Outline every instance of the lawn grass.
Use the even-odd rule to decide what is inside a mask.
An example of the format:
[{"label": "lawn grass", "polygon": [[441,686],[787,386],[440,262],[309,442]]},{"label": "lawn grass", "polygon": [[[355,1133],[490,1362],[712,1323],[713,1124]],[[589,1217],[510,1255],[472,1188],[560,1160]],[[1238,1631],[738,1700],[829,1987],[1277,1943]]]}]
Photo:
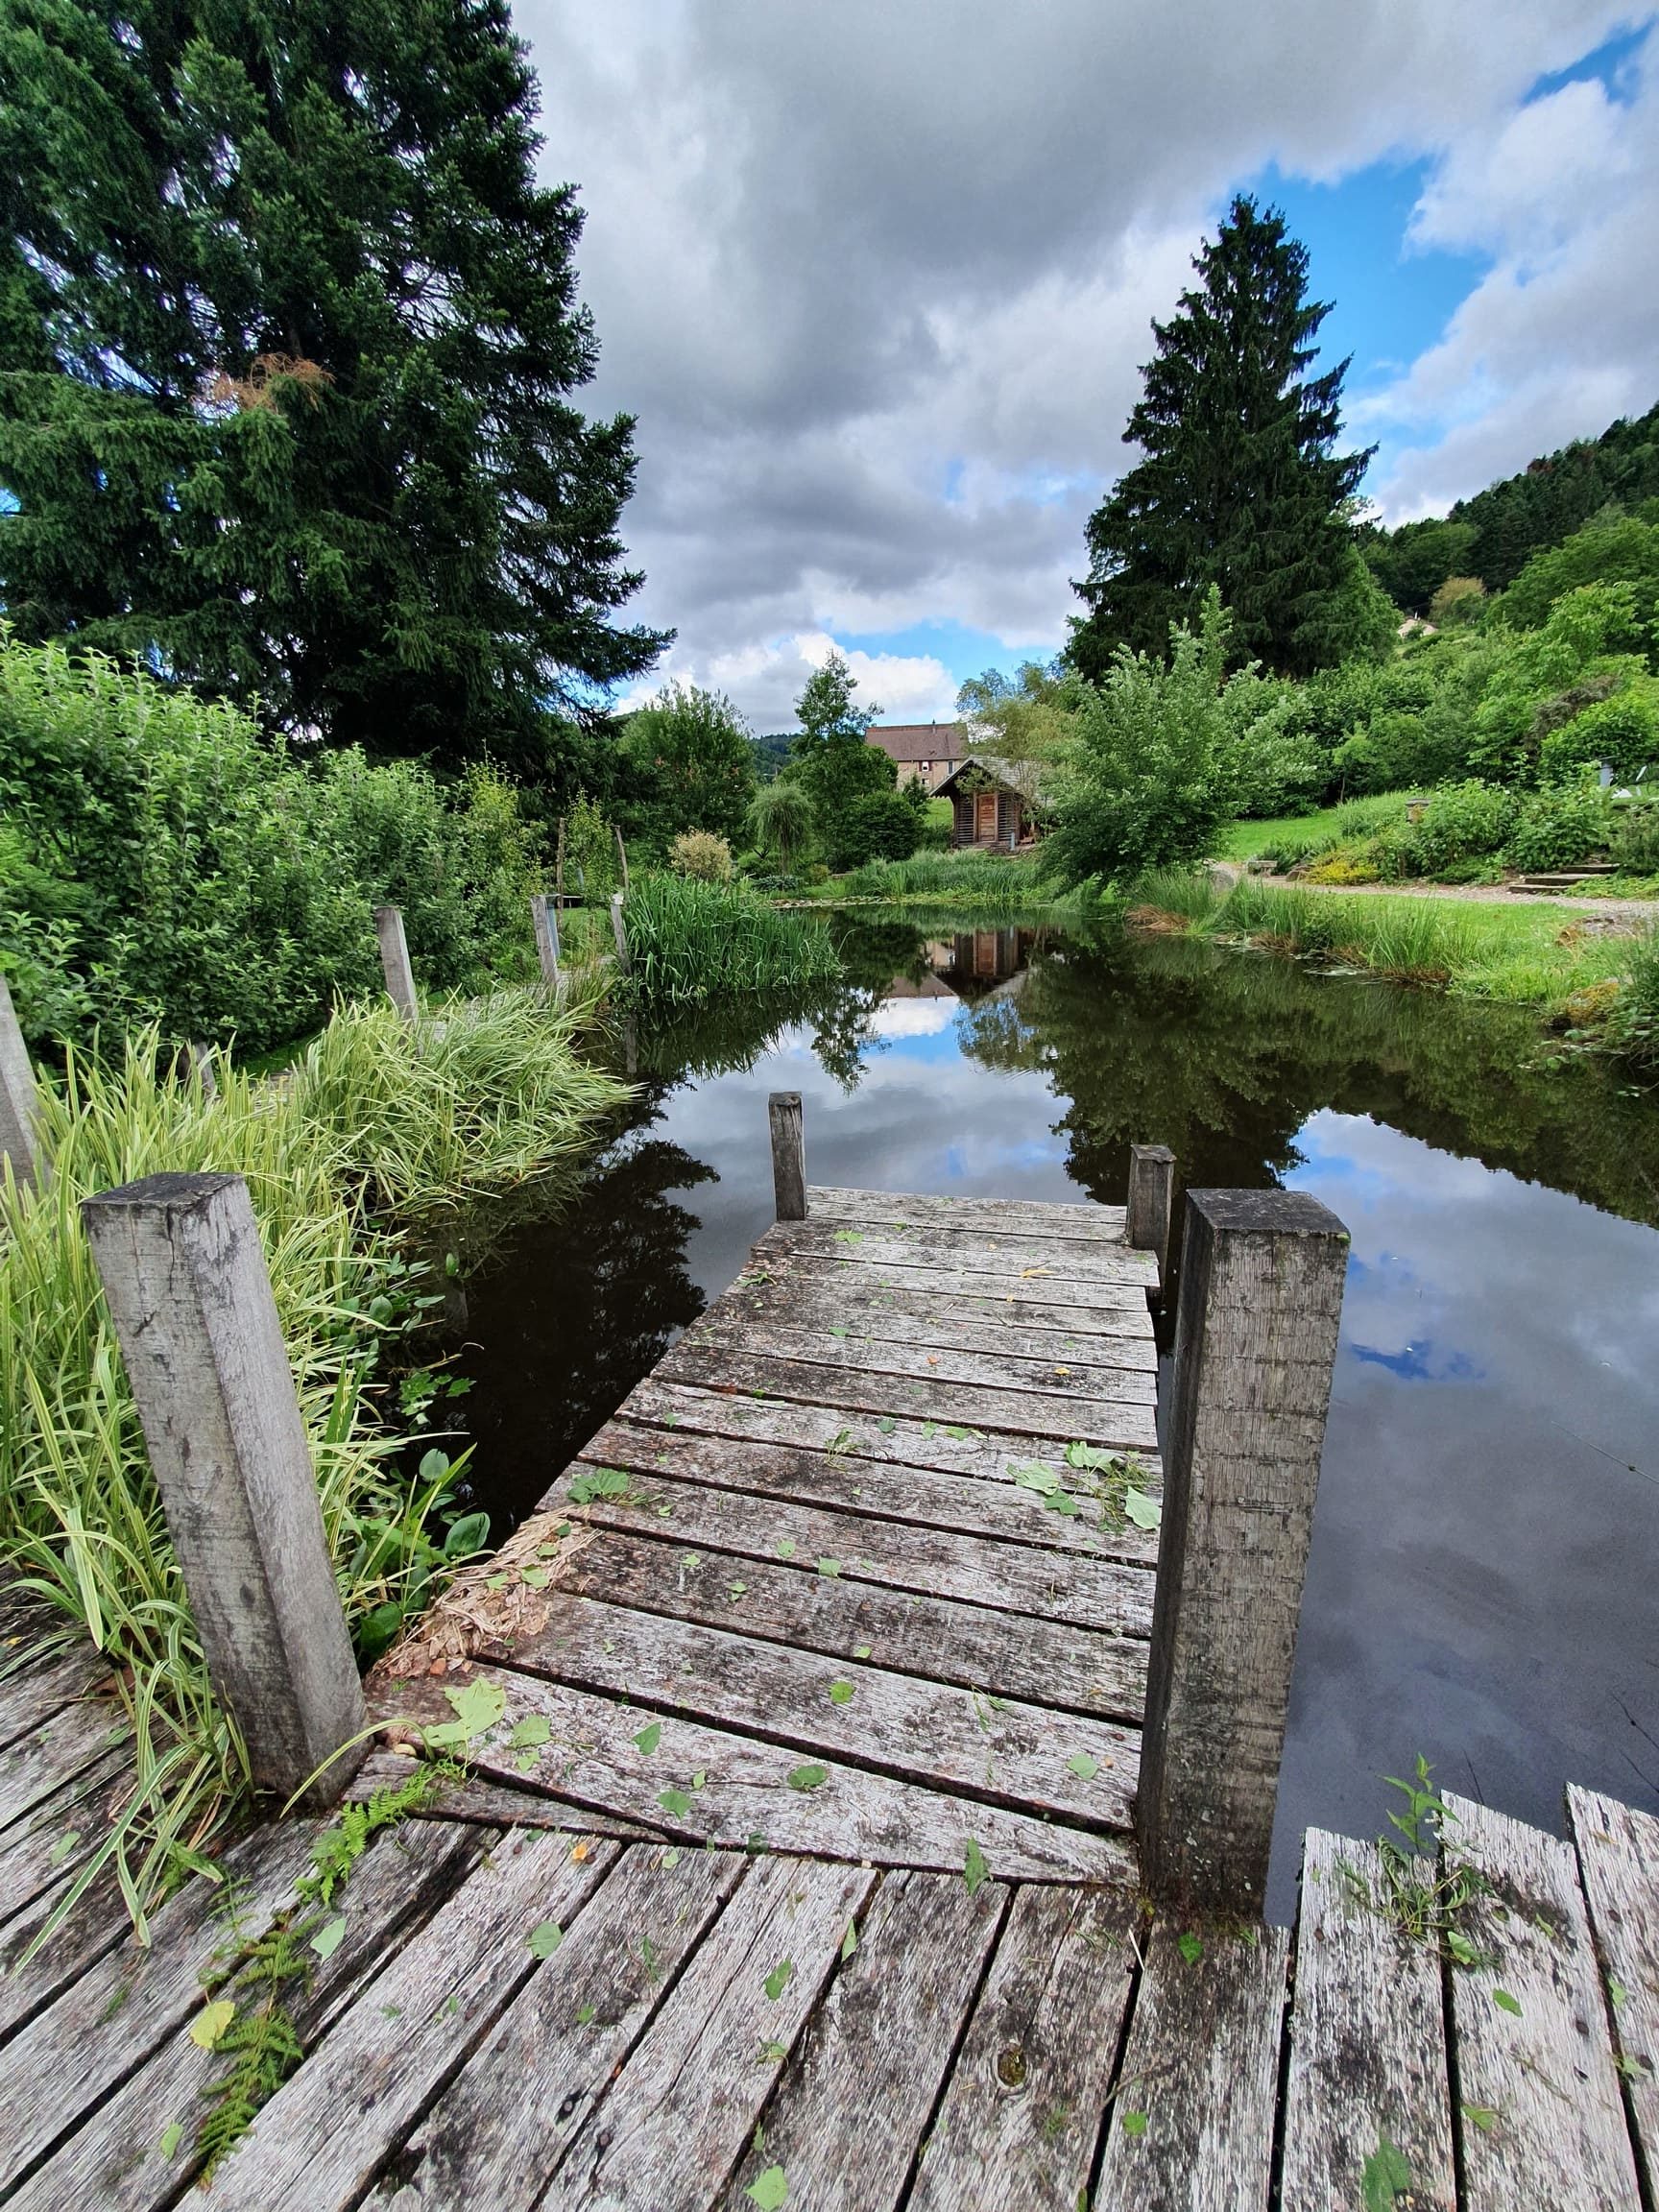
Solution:
[{"label": "lawn grass", "polygon": [[1216,857],[1236,861],[1248,861],[1273,847],[1318,846],[1354,832],[1362,815],[1374,830],[1384,819],[1403,818],[1408,793],[1402,791],[1354,800],[1303,814],[1257,820],[1238,820],[1226,827]]}]

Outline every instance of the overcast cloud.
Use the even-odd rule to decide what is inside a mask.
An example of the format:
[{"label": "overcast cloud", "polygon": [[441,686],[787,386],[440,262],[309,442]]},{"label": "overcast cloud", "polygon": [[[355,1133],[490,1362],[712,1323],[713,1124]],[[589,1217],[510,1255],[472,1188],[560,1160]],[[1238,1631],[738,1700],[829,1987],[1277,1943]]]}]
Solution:
[{"label": "overcast cloud", "polygon": [[[986,659],[1050,652],[1063,641],[1087,513],[1127,458],[1119,440],[1155,315],[1169,312],[1198,240],[1230,191],[1274,161],[1285,175],[1336,183],[1382,160],[1430,161],[1411,247],[1477,254],[1474,287],[1434,343],[1352,411],[1354,439],[1384,442],[1371,488],[1393,518],[1435,510],[1540,451],[1659,397],[1659,35],[1633,50],[1613,91],[1597,80],[1537,88],[1646,12],[1572,0],[1277,0],[1265,13],[1212,4],[1131,9],[1113,0],[518,0],[515,14],[542,76],[546,176],[577,181],[589,215],[580,266],[604,352],[593,405],[637,413],[640,472],[625,533],[649,579],[639,613],[680,633],[662,670],[727,689],[760,729],[786,727],[801,682],[835,640],[859,639],[854,667],[890,720],[950,714],[957,680],[937,649],[903,634],[934,622],[983,635]],[[1319,270],[1324,288],[1364,282],[1363,269]]]}]

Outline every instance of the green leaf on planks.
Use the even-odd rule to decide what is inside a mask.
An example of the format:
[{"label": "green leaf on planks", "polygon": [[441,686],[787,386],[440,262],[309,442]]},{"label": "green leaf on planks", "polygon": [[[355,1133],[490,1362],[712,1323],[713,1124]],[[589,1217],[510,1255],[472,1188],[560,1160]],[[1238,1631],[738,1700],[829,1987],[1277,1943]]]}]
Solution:
[{"label": "green leaf on planks", "polygon": [[[762,2065],[780,2065],[785,2062],[788,2056],[788,2047],[777,2039],[766,2039],[759,2042],[755,2058],[755,2063]],[[758,2152],[764,2149],[764,2128],[757,2123],[754,2144],[754,2148]]]},{"label": "green leaf on planks", "polygon": [[535,1771],[540,1763],[538,1751],[533,1748],[527,1748],[515,1755],[513,1762],[515,1770],[523,1776]]},{"label": "green leaf on planks", "polygon": [[1081,1780],[1086,1782],[1094,1780],[1100,1770],[1100,1761],[1086,1750],[1071,1754],[1067,1763],[1069,1769]]},{"label": "green leaf on planks", "polygon": [[793,1539],[786,1536],[778,1540],[775,1549],[777,1556],[785,1560],[793,1558],[797,1548]]},{"label": "green leaf on planks", "polygon": [[1471,1967],[1479,1963],[1482,1955],[1477,1945],[1460,1930],[1449,1926],[1443,1933],[1447,1950],[1455,1964]]},{"label": "green leaf on planks", "polygon": [[1121,2132],[1132,2138],[1142,2138],[1147,2131],[1148,2116],[1143,2111],[1131,2110],[1122,2112],[1120,2119]]},{"label": "green leaf on planks", "polygon": [[850,1427],[843,1427],[824,1448],[827,1455],[843,1455],[851,1452],[855,1441],[854,1432]]},{"label": "green leaf on planks", "polygon": [[655,1753],[661,1741],[661,1721],[654,1720],[645,1725],[634,1736],[633,1741],[641,1754],[648,1756]]},{"label": "green leaf on planks", "polygon": [[828,1332],[832,1337],[841,1338],[846,1338],[849,1333],[845,1327],[830,1327]]},{"label": "green leaf on planks", "polygon": [[949,1426],[944,1432],[953,1440],[964,1441],[972,1440],[974,1432],[969,1429],[957,1426]]},{"label": "green leaf on planks", "polygon": [[774,2166],[763,2171],[745,2192],[760,2212],[779,2212],[787,2203],[788,2186],[784,2168]]},{"label": "green leaf on planks", "polygon": [[578,2008],[575,2017],[578,2026],[589,2026],[596,2016],[596,2005],[591,2001],[588,2001]]},{"label": "green leaf on planks", "polygon": [[687,1794],[677,1789],[670,1788],[659,1793],[657,1802],[675,1818],[685,1818],[691,1808],[691,1799]]},{"label": "green leaf on planks", "polygon": [[1068,1517],[1077,1516],[1082,1510],[1077,1499],[1063,1491],[1058,1490],[1043,1497],[1044,1506]]},{"label": "green leaf on planks", "polygon": [[842,1229],[833,1232],[832,1240],[839,1243],[855,1244],[864,1241],[864,1233],[852,1230]]},{"label": "green leaf on planks", "polygon": [[217,2047],[234,2018],[236,2008],[232,1999],[219,1999],[205,2005],[190,2023],[187,2032],[190,2041],[203,2051],[212,2051]]},{"label": "green leaf on planks", "polygon": [[1495,2125],[1499,2116],[1498,2108],[1479,2104],[1463,2104],[1460,2107],[1463,2117],[1483,2132],[1490,2131]]},{"label": "green leaf on planks", "polygon": [[853,1657],[856,1660],[864,1661],[870,1659],[873,1653],[873,1647],[867,1644],[854,1647]]},{"label": "green leaf on planks", "polygon": [[542,1714],[529,1714],[517,1721],[508,1740],[510,1749],[519,1750],[546,1744],[549,1741],[551,1732],[549,1719]]},{"label": "green leaf on planks", "polygon": [[877,1425],[879,1431],[886,1434],[892,1434],[896,1429],[896,1422],[891,1416],[880,1416],[878,1421]]},{"label": "green leaf on planks", "polygon": [[573,1503],[585,1504],[599,1497],[622,1501],[628,1498],[631,1488],[631,1478],[624,1472],[607,1467],[583,1471],[567,1483],[567,1496]]},{"label": "green leaf on planks", "polygon": [[1056,1471],[1041,1460],[1010,1465],[1010,1472],[1017,1485],[1046,1497],[1061,1491],[1062,1479]]},{"label": "green leaf on planks", "polygon": [[319,1959],[325,1960],[337,1951],[347,1931],[347,1921],[345,1915],[337,1915],[325,1923],[310,1939],[310,1947]]},{"label": "green leaf on planks", "polygon": [[528,1934],[527,1944],[534,1958],[543,1961],[552,1957],[564,1940],[563,1930],[556,1922],[542,1921]]},{"label": "green leaf on planks", "polygon": [[1109,1470],[1114,1465],[1114,1455],[1077,1440],[1070,1443],[1066,1448],[1065,1458],[1068,1465],[1074,1468],[1101,1472]]},{"label": "green leaf on planks", "polygon": [[1522,2008],[1518,2000],[1507,1990],[1495,1987],[1492,1992],[1492,2002],[1501,2009],[1517,2017],[1521,2016]]},{"label": "green leaf on planks", "polygon": [[1606,1985],[1611,2006],[1616,2012],[1628,2002],[1628,1989],[1617,1977],[1609,1977]]},{"label": "green leaf on planks", "polygon": [[1380,2137],[1377,2149],[1365,2160],[1361,2176],[1361,2200],[1364,2212],[1395,2212],[1398,2200],[1410,2190],[1412,2178],[1408,2163],[1394,2144],[1385,2135]]},{"label": "green leaf on planks", "polygon": [[794,1962],[790,1958],[784,1958],[777,1963],[772,1971],[764,1980],[763,1988],[768,1999],[775,2003],[781,1998],[795,1973]]},{"label": "green leaf on planks", "polygon": [[1157,1530],[1161,1525],[1161,1503],[1131,1485],[1126,1485],[1123,1497],[1123,1511],[1131,1524],[1143,1530]]},{"label": "green leaf on planks", "polygon": [[506,1708],[506,1689],[489,1680],[474,1680],[461,1687],[446,1687],[445,1695],[457,1716],[453,1721],[427,1726],[424,1735],[428,1746],[462,1745],[488,1732],[499,1721]]},{"label": "green leaf on planks", "polygon": [[692,1776],[692,1791],[700,1791],[706,1787],[707,1775],[704,1770],[696,1770]]},{"label": "green leaf on planks", "polygon": [[839,1559],[830,1557],[821,1557],[815,1562],[818,1575],[830,1577],[838,1577],[842,1571],[842,1563]]},{"label": "green leaf on planks", "polygon": [[66,1858],[80,1839],[80,1830],[69,1829],[57,1839],[48,1854],[48,1865],[55,1868]]},{"label": "green leaf on planks", "polygon": [[815,1763],[807,1763],[797,1767],[790,1771],[787,1778],[789,1787],[799,1791],[809,1792],[821,1787],[828,1778],[829,1768]]},{"label": "green leaf on planks", "polygon": [[175,2120],[164,2128],[158,2142],[158,2150],[162,2158],[170,2161],[176,2154],[183,2136],[182,2123]]},{"label": "green leaf on planks", "polygon": [[855,1688],[852,1682],[844,1679],[838,1679],[831,1682],[829,1687],[829,1696],[831,1703],[842,1707],[852,1701]]},{"label": "green leaf on planks", "polygon": [[840,1949],[840,1959],[843,1963],[849,1960],[854,1954],[857,1948],[858,1938],[854,1921],[851,1917],[848,1922]]},{"label": "green leaf on planks", "polygon": [[974,1895],[988,1878],[989,1869],[982,1851],[976,1840],[970,1836],[966,1845],[964,1867],[964,1882],[970,1896]]},{"label": "green leaf on planks", "polygon": [[1203,1956],[1205,1946],[1202,1939],[1194,1931],[1185,1931],[1177,1939],[1176,1947],[1183,1960],[1189,1964],[1195,1964]]}]

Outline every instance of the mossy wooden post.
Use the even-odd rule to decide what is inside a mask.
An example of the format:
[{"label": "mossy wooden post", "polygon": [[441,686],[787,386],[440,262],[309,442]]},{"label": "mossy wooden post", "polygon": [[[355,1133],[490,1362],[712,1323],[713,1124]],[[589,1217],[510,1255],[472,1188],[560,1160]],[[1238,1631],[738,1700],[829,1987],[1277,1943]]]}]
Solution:
[{"label": "mossy wooden post", "polygon": [[405,1019],[415,1020],[420,1010],[401,912],[396,906],[374,907],[373,915],[388,995]]},{"label": "mossy wooden post", "polygon": [[1198,1911],[1259,1914],[1263,1900],[1292,1664],[1335,1352],[1349,1239],[1337,1216],[1304,1192],[1200,1190],[1187,1192],[1162,1527],[1136,1823],[1144,1886],[1156,1898]]},{"label": "mossy wooden post", "polygon": [[618,967],[621,974],[627,975],[630,972],[630,958],[623,914],[623,892],[617,891],[613,894],[610,902],[610,910]]},{"label": "mossy wooden post", "polygon": [[[363,1698],[325,1536],[307,1440],[246,1182],[235,1174],[162,1174],[85,1199],[81,1209],[134,1397],[159,1495],[216,1693],[243,1734],[255,1785],[286,1798],[363,1728]],[[309,1794],[313,1803],[329,1803],[343,1791],[362,1754],[360,1746],[336,1760]]]},{"label": "mossy wooden post", "polygon": [[38,1142],[36,1090],[32,1064],[5,977],[0,974],[0,1154],[10,1161],[19,1188],[44,1184],[49,1173]]},{"label": "mossy wooden post", "polygon": [[781,1092],[769,1095],[769,1117],[775,1188],[776,1215],[779,1220],[802,1220],[807,1216],[803,1104],[799,1092]]},{"label": "mossy wooden post", "polygon": [[557,996],[562,992],[563,982],[560,961],[561,951],[557,910],[546,895],[538,894],[531,897],[530,903],[541,972],[544,984]]},{"label": "mossy wooden post", "polygon": [[1173,1152],[1166,1145],[1131,1145],[1125,1237],[1129,1246],[1151,1252],[1156,1258],[1161,1285],[1167,1276],[1175,1161]]}]

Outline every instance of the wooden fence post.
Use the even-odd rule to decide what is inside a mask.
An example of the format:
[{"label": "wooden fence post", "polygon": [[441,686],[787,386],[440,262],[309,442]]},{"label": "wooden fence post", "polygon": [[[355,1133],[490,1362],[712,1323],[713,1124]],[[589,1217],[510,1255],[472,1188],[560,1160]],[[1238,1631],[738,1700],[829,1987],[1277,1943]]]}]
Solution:
[{"label": "wooden fence post", "polygon": [[1167,1145],[1131,1145],[1125,1237],[1130,1247],[1150,1251],[1156,1257],[1161,1286],[1167,1277],[1175,1158]]},{"label": "wooden fence post", "polygon": [[623,893],[618,891],[611,895],[610,909],[618,966],[622,974],[627,975],[631,971],[628,943],[623,915]]},{"label": "wooden fence post", "polygon": [[218,1086],[211,1046],[201,1040],[192,1040],[187,1047],[191,1070],[204,1096],[210,1098],[218,1096]]},{"label": "wooden fence post", "polygon": [[1188,1191],[1145,1720],[1136,1818],[1143,1883],[1155,1897],[1201,1911],[1258,1913],[1262,1906],[1296,1633],[1336,1346],[1349,1238],[1337,1216],[1307,1193],[1203,1190]]},{"label": "wooden fence post", "polygon": [[[256,1786],[288,1796],[362,1728],[364,1702],[326,1542],[308,1445],[246,1184],[239,1175],[161,1174],[85,1199],[81,1209],[138,1410],[154,1473],[216,1693],[241,1730]],[[338,1759],[310,1793],[313,1803],[330,1803],[345,1788],[362,1751]]]},{"label": "wooden fence post", "polygon": [[4,974],[0,974],[0,1155],[10,1159],[19,1188],[42,1186],[50,1174],[39,1146],[37,1128],[37,1096],[33,1068]]},{"label": "wooden fence post", "polygon": [[394,1003],[405,1018],[415,1020],[419,1013],[419,1004],[401,912],[395,906],[377,906],[373,913],[387,991]]},{"label": "wooden fence post", "polygon": [[531,897],[530,903],[542,981],[558,996],[564,988],[559,956],[561,951],[557,910],[546,895],[538,894]]},{"label": "wooden fence post", "polygon": [[800,1220],[807,1217],[806,1190],[802,1095],[797,1092],[780,1092],[769,1095],[769,1119],[774,1174],[776,1217],[780,1220]]},{"label": "wooden fence post", "polygon": [[625,844],[620,828],[613,827],[613,833],[618,861],[621,891],[625,898],[629,890],[629,874]]}]

